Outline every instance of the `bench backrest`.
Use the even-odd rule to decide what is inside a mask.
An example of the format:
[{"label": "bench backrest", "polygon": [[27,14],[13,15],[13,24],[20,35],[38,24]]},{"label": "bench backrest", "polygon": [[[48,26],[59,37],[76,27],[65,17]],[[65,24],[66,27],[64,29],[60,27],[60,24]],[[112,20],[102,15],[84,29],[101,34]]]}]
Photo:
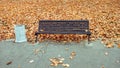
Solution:
[{"label": "bench backrest", "polygon": [[57,34],[85,34],[89,33],[89,21],[87,20],[40,20],[39,22],[39,26],[38,31],[42,33]]}]

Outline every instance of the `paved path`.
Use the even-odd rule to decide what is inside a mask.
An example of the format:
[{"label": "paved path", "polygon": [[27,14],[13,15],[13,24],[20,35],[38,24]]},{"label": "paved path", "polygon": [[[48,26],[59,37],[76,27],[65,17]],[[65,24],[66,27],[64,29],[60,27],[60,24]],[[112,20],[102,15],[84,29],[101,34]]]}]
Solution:
[{"label": "paved path", "polygon": [[[98,40],[91,43],[92,44],[87,45],[87,42],[84,41],[80,43],[73,43],[75,42],[69,43],[65,43],[67,44],[62,43],[48,42],[44,42],[37,44],[33,44],[35,45],[28,43],[14,43],[11,41],[1,41],[0,44],[0,68],[65,68],[61,65],[59,65],[56,67],[50,66],[50,63],[49,58],[56,57],[64,57],[64,63],[66,63],[70,65],[70,67],[68,68],[102,68],[103,65],[104,67],[105,68],[120,68],[120,49],[116,48],[118,47],[112,48],[105,48],[103,44],[99,41],[101,40]],[[72,51],[76,52],[76,55],[73,60],[69,59],[69,57],[71,52],[74,52]],[[34,52],[34,51],[35,49],[40,50],[36,56]],[[5,64],[10,61],[11,61],[12,61],[12,63],[8,65]],[[32,63],[28,62],[32,60],[35,61]]]}]

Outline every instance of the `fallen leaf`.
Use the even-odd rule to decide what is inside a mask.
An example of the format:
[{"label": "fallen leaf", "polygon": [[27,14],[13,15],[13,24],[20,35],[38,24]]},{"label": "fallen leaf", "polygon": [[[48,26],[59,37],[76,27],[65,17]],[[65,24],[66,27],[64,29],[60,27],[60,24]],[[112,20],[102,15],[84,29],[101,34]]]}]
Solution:
[{"label": "fallen leaf", "polygon": [[120,48],[120,44],[118,44],[118,48]]},{"label": "fallen leaf", "polygon": [[107,48],[113,48],[114,46],[112,42],[108,43],[106,45]]},{"label": "fallen leaf", "polygon": [[51,63],[50,65],[53,66],[58,66],[58,64],[62,64],[64,59],[62,58],[54,58],[56,57],[52,58],[49,59]]},{"label": "fallen leaf", "polygon": [[18,64],[18,68],[21,68],[20,64],[19,66]]},{"label": "fallen leaf", "polygon": [[70,50],[68,49],[70,48],[65,48],[66,51]]},{"label": "fallen leaf", "polygon": [[34,52],[36,56],[40,51],[40,49],[35,49]]},{"label": "fallen leaf", "polygon": [[72,51],[74,52],[71,52],[71,56],[76,56],[76,52]]},{"label": "fallen leaf", "polygon": [[70,67],[70,65],[68,64],[62,64],[62,66],[66,67]]},{"label": "fallen leaf", "polygon": [[68,58],[73,59],[73,57],[71,56]]},{"label": "fallen leaf", "polygon": [[69,58],[72,59],[76,56],[76,52],[73,51],[73,53],[72,51]]},{"label": "fallen leaf", "polygon": [[105,68],[103,64],[101,68]]},{"label": "fallen leaf", "polygon": [[12,61],[10,61],[5,64],[8,65],[12,64]]}]

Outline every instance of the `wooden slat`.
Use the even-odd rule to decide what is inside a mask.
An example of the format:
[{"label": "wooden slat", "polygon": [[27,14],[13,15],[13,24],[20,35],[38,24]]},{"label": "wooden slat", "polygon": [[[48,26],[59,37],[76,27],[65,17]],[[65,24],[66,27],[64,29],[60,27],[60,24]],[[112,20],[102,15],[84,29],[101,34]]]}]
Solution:
[{"label": "wooden slat", "polygon": [[63,34],[66,33],[64,34],[69,33],[67,34],[71,33],[74,34],[79,33],[83,34],[81,33],[88,33],[85,31],[89,29],[89,21],[87,20],[43,20],[39,22],[39,32],[44,33],[59,33]]}]

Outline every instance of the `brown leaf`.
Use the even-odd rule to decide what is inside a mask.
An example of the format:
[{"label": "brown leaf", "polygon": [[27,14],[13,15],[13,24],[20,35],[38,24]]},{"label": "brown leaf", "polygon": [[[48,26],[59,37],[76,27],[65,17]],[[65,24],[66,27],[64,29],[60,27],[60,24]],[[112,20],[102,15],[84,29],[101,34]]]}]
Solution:
[{"label": "brown leaf", "polygon": [[108,43],[106,45],[107,48],[113,48],[114,46],[112,42]]},{"label": "brown leaf", "polygon": [[63,59],[59,58],[54,58],[56,57],[52,58],[49,59],[51,63],[50,65],[53,66],[58,66],[58,64],[62,64],[63,63]]},{"label": "brown leaf", "polygon": [[12,61],[10,61],[5,64],[8,65],[12,64]]},{"label": "brown leaf", "polygon": [[105,68],[103,64],[101,68]]},{"label": "brown leaf", "polygon": [[63,64],[61,65],[68,68],[70,65],[68,64]]},{"label": "brown leaf", "polygon": [[73,51],[73,53],[72,51],[69,58],[72,59],[76,56],[76,52]]},{"label": "brown leaf", "polygon": [[118,48],[120,48],[120,44],[118,44]]},{"label": "brown leaf", "polygon": [[70,55],[72,56],[76,56],[76,52],[73,51],[73,53],[72,51]]}]

